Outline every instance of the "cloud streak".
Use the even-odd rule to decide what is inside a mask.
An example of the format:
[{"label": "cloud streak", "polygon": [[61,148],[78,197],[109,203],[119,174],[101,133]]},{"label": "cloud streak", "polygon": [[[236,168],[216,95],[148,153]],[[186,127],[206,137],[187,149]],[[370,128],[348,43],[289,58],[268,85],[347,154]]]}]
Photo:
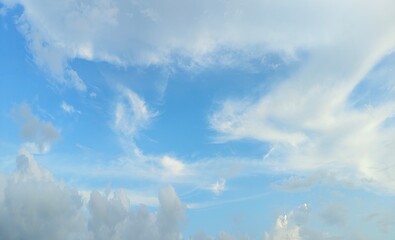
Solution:
[{"label": "cloud streak", "polygon": [[[392,120],[395,109],[395,100],[384,97],[369,105],[370,99],[364,99],[364,90],[363,85],[373,69],[387,57],[393,57],[392,52],[395,46],[395,36],[389,23],[393,21],[393,11],[384,11],[383,15],[374,12],[370,7],[374,9],[384,7],[389,3],[383,1],[373,6],[367,5],[360,5],[352,20],[345,20],[346,24],[337,25],[337,30],[331,33],[344,33],[333,35],[330,43],[308,50],[308,57],[303,65],[291,76],[256,98],[228,99],[221,103],[218,110],[210,116],[209,120],[212,128],[217,131],[217,142],[224,142],[246,139],[253,139],[272,146],[270,153],[264,157],[264,162],[275,171],[285,173],[307,175],[316,172],[328,171],[327,175],[333,175],[341,182],[350,182],[356,186],[372,189],[378,189],[394,193],[393,176],[393,148],[389,147],[394,141],[395,128]],[[374,86],[380,86],[383,76],[370,82]],[[353,30],[341,27],[347,25],[353,26]],[[361,102],[367,102],[366,107],[361,107]],[[340,13],[342,19],[345,8]],[[362,22],[355,22],[358,18]]]}]

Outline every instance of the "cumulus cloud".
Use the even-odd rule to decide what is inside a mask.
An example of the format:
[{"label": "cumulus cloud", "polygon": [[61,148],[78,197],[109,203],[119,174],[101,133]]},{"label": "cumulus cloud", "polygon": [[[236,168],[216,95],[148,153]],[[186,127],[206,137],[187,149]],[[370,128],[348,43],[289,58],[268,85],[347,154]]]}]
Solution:
[{"label": "cumulus cloud", "polygon": [[276,223],[274,232],[272,236],[267,233],[265,233],[265,240],[300,240],[302,239],[300,235],[300,227],[298,226],[291,226],[288,219],[287,215],[283,215],[278,217]]},{"label": "cumulus cloud", "polygon": [[180,201],[172,187],[163,188],[159,194],[159,212],[152,212],[142,205],[136,209],[132,208],[126,195],[121,191],[113,195],[103,194],[93,190],[86,205],[84,203],[82,197],[77,190],[57,181],[48,170],[41,167],[30,153],[22,151],[17,159],[17,167],[14,173],[7,175],[3,175],[0,179],[0,237],[7,240],[20,239],[56,239],[65,240],[78,239],[87,240],[112,239],[163,240],[174,240],[182,238],[180,228],[184,218],[184,204]]},{"label": "cumulus cloud", "polygon": [[36,153],[45,153],[49,151],[52,144],[54,142],[60,138],[60,132],[49,122],[43,121],[41,120],[31,112],[30,106],[25,103],[23,103],[13,108],[12,112],[12,116],[21,124],[21,138],[25,141],[24,146],[28,151]]},{"label": "cumulus cloud", "polygon": [[265,232],[265,240],[299,240],[303,239],[301,233],[301,225],[306,222],[309,216],[310,210],[309,206],[307,204],[303,204],[296,209],[292,211],[287,214],[278,216],[272,233]]},{"label": "cumulus cloud", "polygon": [[294,209],[287,214],[278,216],[275,223],[274,228],[271,232],[265,232],[264,237],[265,240],[316,240],[343,239],[343,237],[339,237],[338,235],[324,231],[325,227],[323,226],[316,226],[312,227],[311,221],[312,215],[310,207],[308,204],[304,204]]},{"label": "cumulus cloud", "polygon": [[82,238],[88,239],[84,230],[84,215],[81,209],[82,203],[76,191],[55,182],[51,174],[46,170],[40,167],[35,160],[32,155],[26,152],[21,152],[17,159],[17,168],[14,173],[2,179],[4,186],[1,190],[0,227],[0,235],[2,239],[28,239],[32,238],[39,239],[77,239]]}]

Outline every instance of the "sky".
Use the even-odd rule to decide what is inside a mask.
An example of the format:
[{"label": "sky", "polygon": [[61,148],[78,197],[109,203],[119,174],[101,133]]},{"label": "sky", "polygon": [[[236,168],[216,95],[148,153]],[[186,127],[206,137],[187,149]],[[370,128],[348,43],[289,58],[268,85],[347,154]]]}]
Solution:
[{"label": "sky", "polygon": [[390,0],[367,1],[213,0],[130,0],[85,0],[0,0],[0,239],[120,240],[125,239],[148,240],[248,240],[395,239],[395,2]]}]

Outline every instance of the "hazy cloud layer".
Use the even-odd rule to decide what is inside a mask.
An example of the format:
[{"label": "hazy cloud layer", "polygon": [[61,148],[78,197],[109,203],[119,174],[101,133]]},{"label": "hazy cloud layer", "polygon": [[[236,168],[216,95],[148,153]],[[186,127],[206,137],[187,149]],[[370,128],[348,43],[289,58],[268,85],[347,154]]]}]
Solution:
[{"label": "hazy cloud layer", "polygon": [[13,108],[11,113],[17,122],[21,124],[21,135],[22,139],[25,143],[23,144],[25,148],[32,152],[37,153],[45,153],[49,151],[52,143],[60,138],[60,132],[49,122],[43,121],[33,114],[30,108],[30,106],[25,103],[23,103]]}]

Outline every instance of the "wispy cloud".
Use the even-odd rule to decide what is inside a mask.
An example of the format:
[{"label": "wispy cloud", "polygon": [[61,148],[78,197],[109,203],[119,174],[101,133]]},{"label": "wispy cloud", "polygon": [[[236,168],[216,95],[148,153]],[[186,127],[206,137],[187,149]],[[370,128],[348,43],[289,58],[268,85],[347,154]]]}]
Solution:
[{"label": "wispy cloud", "polygon": [[226,180],[224,179],[220,179],[214,183],[210,186],[210,190],[215,194],[218,195],[225,191],[226,189]]},{"label": "wispy cloud", "polygon": [[60,104],[61,109],[67,113],[71,114],[72,113],[77,113],[81,114],[81,112],[77,110],[71,105],[64,101],[62,101],[61,106]]},{"label": "wispy cloud", "polygon": [[[152,64],[178,64],[189,68],[194,65],[207,66],[219,64],[223,65],[240,66],[253,59],[262,59],[265,54],[275,52],[288,58],[295,58],[299,51],[314,51],[324,46],[330,46],[350,36],[357,36],[354,43],[361,44],[383,34],[390,35],[393,31],[388,31],[391,27],[388,23],[393,22],[393,1],[383,1],[368,3],[336,1],[329,3],[318,3],[307,1],[295,3],[287,1],[265,2],[254,0],[248,5],[236,0],[224,3],[216,1],[201,1],[197,4],[180,0],[163,2],[149,1],[137,1],[131,2],[102,0],[93,4],[78,4],[66,1],[56,4],[43,0],[34,4],[24,0],[5,1],[5,5],[19,4],[23,6],[23,14],[19,20],[20,29],[28,41],[30,50],[37,64],[46,69],[57,79],[80,90],[85,90],[86,86],[75,71],[70,66],[69,61],[76,58],[104,61],[117,65],[125,66],[137,64],[147,65]],[[351,18],[349,9],[355,9]],[[45,5],[47,8],[38,8],[37,5]],[[358,9],[353,8],[358,5]]]},{"label": "wispy cloud", "polygon": [[144,100],[140,98],[137,94],[130,89],[125,87],[120,86],[118,89],[120,96],[117,100],[115,104],[114,121],[114,127],[116,131],[125,136],[133,139],[139,130],[145,127],[156,115],[156,113],[148,108]]},{"label": "wispy cloud", "polygon": [[[383,24],[366,27],[362,24],[354,31],[332,38],[333,42],[311,51],[308,59],[298,71],[257,98],[231,99],[223,101],[218,110],[210,116],[210,125],[218,132],[217,141],[222,142],[245,139],[254,139],[273,146],[272,150],[264,161],[275,171],[290,173],[308,174],[312,172],[324,170],[345,182],[352,182],[360,187],[384,189],[391,192],[395,191],[392,175],[394,162],[391,160],[394,153],[389,145],[395,141],[393,137],[395,129],[392,119],[395,111],[395,101],[389,97],[363,108],[355,102],[355,95],[363,96],[363,89],[359,88],[373,68],[393,51],[395,44],[395,35],[387,31],[390,27],[386,21],[394,16],[388,13],[383,16],[377,16],[377,20]],[[364,9],[358,14],[368,14],[371,10]],[[365,37],[368,32],[376,32],[374,36]],[[373,85],[380,84],[380,78],[372,82]],[[363,37],[365,41],[358,41]]]}]

